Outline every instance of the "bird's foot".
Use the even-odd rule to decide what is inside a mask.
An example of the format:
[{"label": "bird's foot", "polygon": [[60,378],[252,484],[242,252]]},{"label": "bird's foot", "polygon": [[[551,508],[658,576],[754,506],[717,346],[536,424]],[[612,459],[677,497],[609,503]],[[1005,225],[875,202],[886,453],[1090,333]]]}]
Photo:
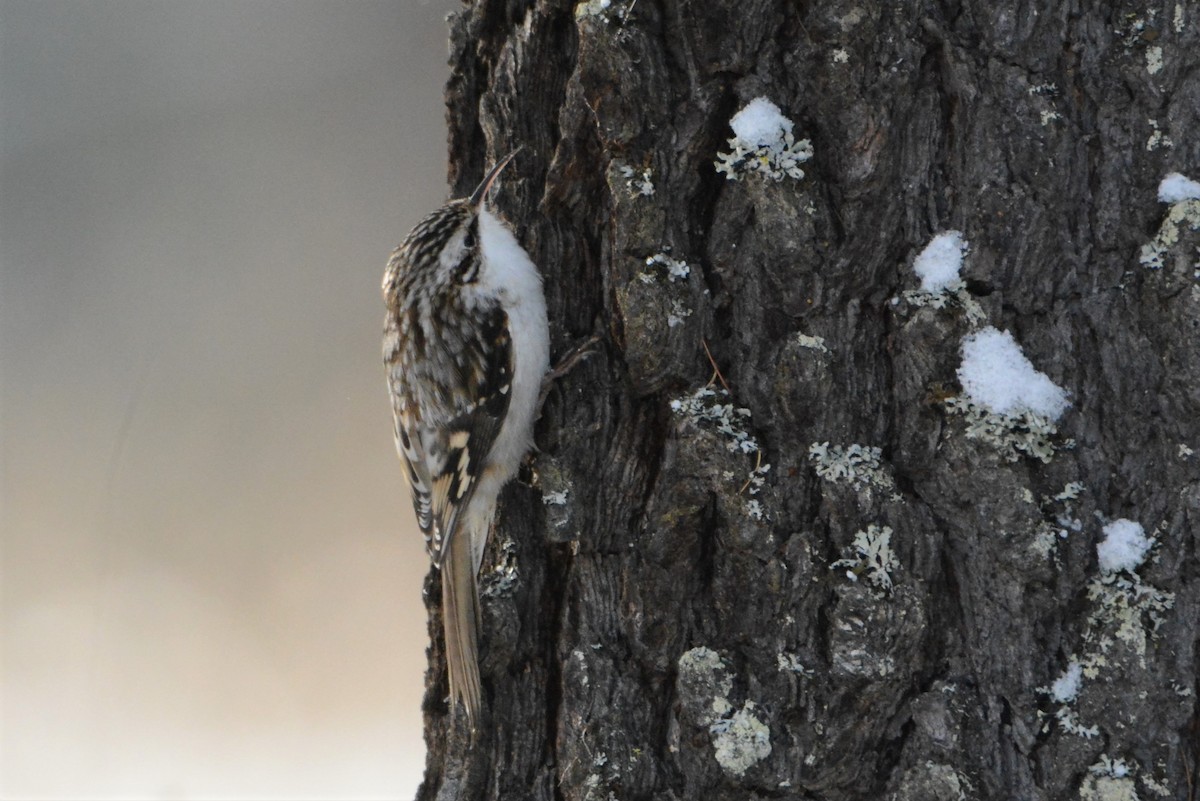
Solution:
[{"label": "bird's foot", "polygon": [[555,382],[569,374],[585,358],[597,352],[595,347],[602,339],[601,335],[595,334],[574,348],[553,367],[543,378],[538,403],[539,409],[544,402]]}]

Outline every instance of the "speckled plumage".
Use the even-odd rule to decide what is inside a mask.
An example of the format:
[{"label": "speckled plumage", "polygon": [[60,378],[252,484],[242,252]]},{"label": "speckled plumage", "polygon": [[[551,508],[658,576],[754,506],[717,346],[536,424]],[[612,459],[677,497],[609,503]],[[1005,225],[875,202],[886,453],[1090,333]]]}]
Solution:
[{"label": "speckled plumage", "polygon": [[386,313],[383,352],[393,409],[395,438],[430,557],[442,571],[443,613],[452,701],[461,700],[473,729],[482,700],[477,655],[478,599],[476,581],[498,495],[531,445],[541,380],[548,366],[548,332],[540,275],[509,229],[484,207],[485,192],[511,156],[497,164],[470,198],[453,200],[424,218],[390,257],[383,282]]}]

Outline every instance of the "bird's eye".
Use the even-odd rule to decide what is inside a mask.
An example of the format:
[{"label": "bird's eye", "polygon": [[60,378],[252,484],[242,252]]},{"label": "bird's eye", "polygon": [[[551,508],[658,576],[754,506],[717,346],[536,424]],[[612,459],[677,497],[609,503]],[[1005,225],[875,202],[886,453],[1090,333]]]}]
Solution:
[{"label": "bird's eye", "polygon": [[468,249],[474,248],[475,244],[475,237],[473,231],[468,231],[465,236],[463,242],[463,246]]}]

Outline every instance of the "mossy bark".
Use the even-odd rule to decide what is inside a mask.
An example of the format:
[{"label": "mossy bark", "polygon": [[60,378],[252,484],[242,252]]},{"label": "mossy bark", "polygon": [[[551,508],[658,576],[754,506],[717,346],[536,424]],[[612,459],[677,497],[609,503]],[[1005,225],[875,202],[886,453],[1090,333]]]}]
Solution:
[{"label": "mossy bark", "polygon": [[[430,753],[420,799],[952,799],[1197,798],[1200,539],[1200,235],[1184,213],[1157,269],[1138,258],[1170,211],[1156,200],[1157,182],[1172,170],[1200,177],[1200,8],[1194,3],[828,2],[656,0],[593,2],[482,0],[451,19],[450,170],[458,195],[471,189],[490,161],[522,145],[493,201],[544,272],[555,352],[600,333],[603,343],[548,396],[532,471],[506,492],[483,575],[485,719],[474,746],[451,724],[437,622],[425,710]],[[965,417],[951,413],[962,338],[984,324],[1011,331],[1034,365],[1071,394],[1046,462],[969,433]],[[774,101],[816,151],[801,180],[728,179],[714,170],[733,113],[758,95]],[[919,305],[912,259],[935,234],[951,228],[971,242],[958,302]],[[1157,544],[1136,574],[1101,576],[1095,551],[1107,520],[1137,520]],[[890,588],[836,561],[856,558],[855,535],[890,528]],[[878,464],[818,473],[817,443],[879,449]],[[1051,686],[1074,662],[1084,667],[1077,697],[1057,700]],[[671,403],[727,382],[698,416]],[[645,260],[662,252],[688,264],[688,275],[673,277]],[[649,171],[653,195],[632,186],[627,168]]]}]

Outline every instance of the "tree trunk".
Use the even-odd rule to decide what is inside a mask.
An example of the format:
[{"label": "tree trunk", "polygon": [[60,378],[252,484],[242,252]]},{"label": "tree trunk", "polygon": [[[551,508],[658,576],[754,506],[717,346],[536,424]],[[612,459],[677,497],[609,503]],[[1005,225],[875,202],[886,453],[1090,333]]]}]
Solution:
[{"label": "tree trunk", "polygon": [[[455,194],[468,193],[492,160],[522,145],[493,199],[544,273],[556,355],[596,332],[603,344],[552,391],[540,420],[534,470],[506,490],[482,575],[484,720],[473,747],[448,716],[435,573],[427,585],[434,641],[425,710],[429,757],[420,799],[1196,799],[1200,729],[1197,660],[1200,596],[1200,201],[1157,202],[1158,181],[1173,170],[1200,177],[1200,8],[1195,3],[891,2],[885,3],[681,0],[482,0],[452,18],[448,119]],[[964,341],[990,327],[1010,333],[1034,368],[1069,394],[1061,417],[1003,414],[963,386]],[[776,104],[814,154],[773,177],[733,151],[731,117],[760,95]],[[913,261],[939,232],[955,230],[969,243],[959,283],[924,292]],[[1140,524],[1142,533],[1120,546],[1117,520]]]}]

